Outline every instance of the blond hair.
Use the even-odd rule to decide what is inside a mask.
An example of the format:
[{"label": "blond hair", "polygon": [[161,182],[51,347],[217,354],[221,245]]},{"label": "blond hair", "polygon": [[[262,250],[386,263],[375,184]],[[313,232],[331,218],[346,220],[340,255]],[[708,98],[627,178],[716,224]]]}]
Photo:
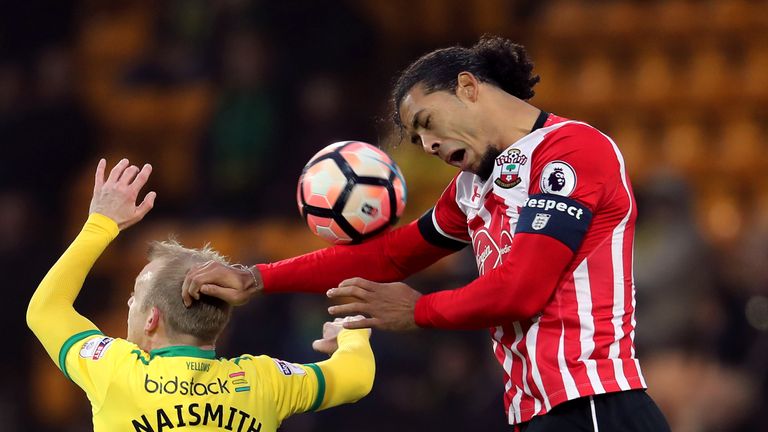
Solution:
[{"label": "blond hair", "polygon": [[214,342],[228,323],[232,307],[224,301],[213,297],[202,295],[188,308],[182,303],[181,288],[187,272],[192,266],[212,261],[229,264],[225,258],[207,244],[203,248],[197,249],[186,248],[173,239],[151,242],[148,254],[149,261],[162,260],[163,264],[153,279],[141,306],[145,310],[155,305],[163,314],[164,320],[170,331],[175,333],[194,336],[204,342]]}]

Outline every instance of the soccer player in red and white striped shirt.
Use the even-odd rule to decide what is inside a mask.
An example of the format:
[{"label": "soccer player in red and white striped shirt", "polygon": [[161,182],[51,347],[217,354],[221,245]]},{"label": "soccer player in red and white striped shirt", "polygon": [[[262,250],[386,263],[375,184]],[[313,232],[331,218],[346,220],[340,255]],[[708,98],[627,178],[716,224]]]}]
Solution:
[{"label": "soccer player in red and white striped shirt", "polygon": [[[527,103],[539,78],[532,75],[532,65],[523,47],[501,38],[486,37],[470,48],[452,47],[425,54],[402,73],[393,92],[394,118],[401,131],[431,154],[460,169],[434,207],[418,220],[360,245],[333,247],[284,261],[240,270],[212,263],[189,274],[183,292],[186,300],[201,292],[241,304],[256,292],[306,291],[327,292],[330,297],[353,297],[354,302],[329,308],[332,314],[366,314],[370,318],[351,324],[393,330],[417,328],[466,329],[489,328],[495,355],[505,372],[505,407],[509,423],[527,432],[575,430],[669,431],[663,415],[645,392],[646,385],[634,349],[635,307],[632,261],[636,206],[624,160],[614,141],[590,125],[549,114]],[[464,287],[425,295],[398,281],[469,244],[475,253],[480,277]]]}]

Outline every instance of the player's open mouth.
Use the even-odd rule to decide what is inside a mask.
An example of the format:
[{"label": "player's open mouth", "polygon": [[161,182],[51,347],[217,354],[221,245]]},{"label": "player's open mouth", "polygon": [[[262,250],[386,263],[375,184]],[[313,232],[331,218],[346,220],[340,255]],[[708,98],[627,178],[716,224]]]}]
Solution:
[{"label": "player's open mouth", "polygon": [[466,155],[466,150],[462,149],[455,151],[449,155],[448,160],[447,162],[450,164],[461,168],[463,162]]}]

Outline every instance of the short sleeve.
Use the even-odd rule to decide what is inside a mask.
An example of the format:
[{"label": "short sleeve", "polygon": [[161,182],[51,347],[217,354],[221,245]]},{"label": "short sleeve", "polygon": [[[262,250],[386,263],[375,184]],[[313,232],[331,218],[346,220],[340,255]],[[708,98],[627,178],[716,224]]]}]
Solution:
[{"label": "short sleeve", "polygon": [[592,212],[596,211],[602,202],[613,194],[620,183],[621,170],[620,157],[611,140],[595,128],[585,124],[571,123],[552,131],[536,149],[533,153],[529,195],[543,194],[567,197],[584,205]]},{"label": "short sleeve", "polygon": [[610,139],[589,125],[574,123],[559,128],[550,133],[533,153],[529,197],[521,208],[516,233],[526,233],[547,235],[560,241],[574,252],[578,250],[594,216],[604,202],[612,197],[621,183],[622,167],[620,156]]},{"label": "short sleeve", "polygon": [[444,191],[435,206],[424,214],[418,221],[418,227],[423,237],[430,243],[436,246],[454,250],[460,250],[471,242],[467,228],[466,216],[457,203],[457,177],[455,177]]},{"label": "short sleeve", "polygon": [[322,403],[325,393],[325,380],[321,370],[316,364],[309,364],[305,365],[293,363],[265,356],[253,357],[254,365],[257,370],[257,374],[263,382],[268,382],[272,390],[277,410],[277,417],[280,421],[294,414],[317,410]]},{"label": "short sleeve", "polygon": [[60,362],[62,372],[77,385],[84,390],[94,407],[100,406],[103,401],[115,371],[126,358],[133,355],[137,358],[132,352],[139,349],[136,345],[125,340],[112,338],[104,335],[97,331],[90,331],[74,335],[62,346],[61,355],[64,361]]}]

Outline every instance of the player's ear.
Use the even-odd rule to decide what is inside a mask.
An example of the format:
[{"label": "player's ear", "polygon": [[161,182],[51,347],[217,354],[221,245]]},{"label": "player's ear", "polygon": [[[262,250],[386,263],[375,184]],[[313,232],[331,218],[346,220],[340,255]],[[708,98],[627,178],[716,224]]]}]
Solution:
[{"label": "player's ear", "polygon": [[469,72],[460,72],[457,77],[457,81],[456,96],[463,101],[473,103],[477,101],[479,90],[479,82],[476,76]]},{"label": "player's ear", "polygon": [[150,334],[154,333],[156,331],[159,324],[160,317],[160,313],[159,309],[155,306],[153,306],[148,314],[144,329],[145,333]]}]

